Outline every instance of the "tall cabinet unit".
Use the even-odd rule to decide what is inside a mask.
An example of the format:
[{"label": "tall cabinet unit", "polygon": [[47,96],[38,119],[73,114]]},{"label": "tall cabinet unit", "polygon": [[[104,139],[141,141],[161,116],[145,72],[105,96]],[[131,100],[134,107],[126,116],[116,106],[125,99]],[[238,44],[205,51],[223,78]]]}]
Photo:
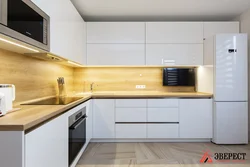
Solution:
[{"label": "tall cabinet unit", "polygon": [[203,65],[203,22],[147,22],[146,25],[146,65]]},{"label": "tall cabinet unit", "polygon": [[204,22],[204,65],[213,65],[214,46],[214,37],[216,34],[225,33],[239,33],[239,22]]},{"label": "tall cabinet unit", "polygon": [[145,23],[141,22],[88,22],[87,25],[87,64],[90,65],[145,65]]},{"label": "tall cabinet unit", "polygon": [[32,0],[37,6],[50,16],[50,51],[51,53],[81,64],[86,64],[86,24],[71,2],[70,0]]}]

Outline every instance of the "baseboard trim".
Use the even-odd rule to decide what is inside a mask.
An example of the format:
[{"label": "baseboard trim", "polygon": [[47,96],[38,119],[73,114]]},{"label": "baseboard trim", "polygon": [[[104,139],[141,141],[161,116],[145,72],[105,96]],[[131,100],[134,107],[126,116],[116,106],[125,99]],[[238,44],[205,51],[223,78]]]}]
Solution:
[{"label": "baseboard trim", "polygon": [[206,139],[92,139],[91,142],[118,142],[116,143],[123,142],[171,142],[169,143],[174,142],[210,142],[213,140],[209,138],[204,138]]}]

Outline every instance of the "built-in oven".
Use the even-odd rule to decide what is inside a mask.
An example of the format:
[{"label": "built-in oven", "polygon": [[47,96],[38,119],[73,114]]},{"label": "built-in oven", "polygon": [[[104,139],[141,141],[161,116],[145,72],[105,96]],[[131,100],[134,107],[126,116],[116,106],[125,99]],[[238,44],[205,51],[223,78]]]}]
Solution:
[{"label": "built-in oven", "polygon": [[77,112],[71,116],[69,118],[69,166],[70,166],[77,156],[80,151],[83,147],[86,141],[86,118],[87,120],[86,111],[86,107],[84,107]]},{"label": "built-in oven", "polygon": [[49,31],[50,17],[38,7],[30,0],[0,0],[0,33],[11,37],[42,49],[48,51],[49,51],[50,42],[49,37]]}]

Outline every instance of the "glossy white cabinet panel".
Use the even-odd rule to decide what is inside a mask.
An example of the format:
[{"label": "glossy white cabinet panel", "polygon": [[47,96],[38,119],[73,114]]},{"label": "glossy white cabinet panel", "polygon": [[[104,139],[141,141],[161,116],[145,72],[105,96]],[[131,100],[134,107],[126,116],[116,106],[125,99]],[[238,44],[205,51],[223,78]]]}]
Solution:
[{"label": "glossy white cabinet panel", "polygon": [[88,146],[88,144],[92,138],[93,136],[93,107],[92,100],[89,100],[87,103],[87,116],[86,131],[86,143]]},{"label": "glossy white cabinet panel", "polygon": [[161,108],[161,107],[165,108],[167,107],[174,108],[179,106],[179,99],[170,98],[168,99],[148,99],[147,106],[150,108]]},{"label": "glossy white cabinet panel", "polygon": [[115,113],[116,117],[116,122],[146,122],[147,120],[146,121],[147,113],[147,109],[145,108],[116,108],[116,115]]},{"label": "glossy white cabinet panel", "polygon": [[112,99],[94,99],[93,102],[93,138],[101,138],[106,139],[115,138],[115,109],[114,100]]},{"label": "glossy white cabinet panel", "polygon": [[87,44],[87,64],[90,65],[144,65],[145,63],[145,45],[143,44]]},{"label": "glossy white cabinet panel", "polygon": [[68,167],[68,119],[65,115],[61,115],[47,123],[25,135],[25,167],[61,167]]},{"label": "glossy white cabinet panel", "polygon": [[179,136],[179,124],[148,124],[147,127],[147,138],[159,139],[160,138],[178,138]]},{"label": "glossy white cabinet panel", "polygon": [[145,108],[147,105],[147,100],[145,99],[116,99],[115,102],[116,107],[136,107]]},{"label": "glossy white cabinet panel", "polygon": [[213,117],[212,110],[212,99],[180,99],[180,106],[179,110],[180,114],[180,138],[212,138],[212,121],[213,123],[212,115]]},{"label": "glossy white cabinet panel", "polygon": [[204,65],[213,65],[214,55],[214,37],[216,34],[225,33],[239,33],[239,22],[204,22]]},{"label": "glossy white cabinet panel", "polygon": [[217,102],[215,103],[214,104],[214,132],[213,141],[217,144],[247,144],[248,142],[248,103],[246,102]]},{"label": "glossy white cabinet panel", "polygon": [[[214,92],[214,101],[247,101],[248,97],[248,53],[247,34],[237,34],[233,35],[229,34],[222,34],[216,35],[215,44],[216,48],[215,63],[215,68],[214,75],[215,79]],[[234,49],[231,53],[230,49]]]},{"label": "glossy white cabinet panel", "polygon": [[207,38],[215,36],[216,34],[225,33],[239,33],[239,22],[204,22],[204,38],[207,39]]},{"label": "glossy white cabinet panel", "polygon": [[146,43],[161,43],[178,44],[183,43],[187,44],[196,43],[203,43],[203,22],[150,22],[146,23]]},{"label": "glossy white cabinet panel", "polygon": [[86,26],[84,21],[74,6],[71,1],[67,0],[32,0],[37,6],[50,16],[50,52],[57,55],[75,62],[82,64],[86,64]]},{"label": "glossy white cabinet panel", "polygon": [[148,114],[147,119],[148,117],[148,122],[166,122],[164,123],[169,122],[179,122],[179,109],[177,108],[148,108]]},{"label": "glossy white cabinet panel", "polygon": [[124,139],[125,138],[131,138],[135,139],[146,138],[147,136],[147,129],[146,124],[116,124],[116,138]]},{"label": "glossy white cabinet panel", "polygon": [[203,44],[147,44],[146,47],[146,65],[203,65]]},{"label": "glossy white cabinet panel", "polygon": [[145,23],[141,22],[88,22],[87,25],[87,43],[114,43],[112,44],[119,43],[145,43]]}]

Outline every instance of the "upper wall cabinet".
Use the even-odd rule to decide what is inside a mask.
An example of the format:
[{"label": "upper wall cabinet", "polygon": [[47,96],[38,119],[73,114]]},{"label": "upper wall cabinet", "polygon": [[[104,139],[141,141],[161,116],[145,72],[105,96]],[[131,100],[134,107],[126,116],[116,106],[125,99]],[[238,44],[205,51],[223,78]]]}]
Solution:
[{"label": "upper wall cabinet", "polygon": [[204,39],[206,39],[215,35],[219,33],[239,33],[239,22],[204,22]]},{"label": "upper wall cabinet", "polygon": [[148,22],[150,23],[146,23],[146,43],[158,43],[179,44],[183,43],[187,44],[196,43],[203,43],[203,22]]},{"label": "upper wall cabinet", "polygon": [[144,65],[145,63],[145,45],[143,44],[87,44],[87,53],[88,57],[87,61],[88,65]]},{"label": "upper wall cabinet", "polygon": [[203,65],[203,44],[147,44],[146,47],[146,65]]},{"label": "upper wall cabinet", "polygon": [[124,43],[145,43],[145,23],[141,22],[90,22],[88,23],[87,24],[87,43],[107,43],[111,44]]},{"label": "upper wall cabinet", "polygon": [[57,55],[62,57],[76,62],[82,64],[86,64],[86,24],[82,18],[73,5],[70,0],[32,0],[35,4],[50,16],[50,52]]},{"label": "upper wall cabinet", "polygon": [[204,22],[204,65],[213,65],[214,46],[214,38],[213,38],[216,34],[223,33],[239,33],[239,22]]}]

